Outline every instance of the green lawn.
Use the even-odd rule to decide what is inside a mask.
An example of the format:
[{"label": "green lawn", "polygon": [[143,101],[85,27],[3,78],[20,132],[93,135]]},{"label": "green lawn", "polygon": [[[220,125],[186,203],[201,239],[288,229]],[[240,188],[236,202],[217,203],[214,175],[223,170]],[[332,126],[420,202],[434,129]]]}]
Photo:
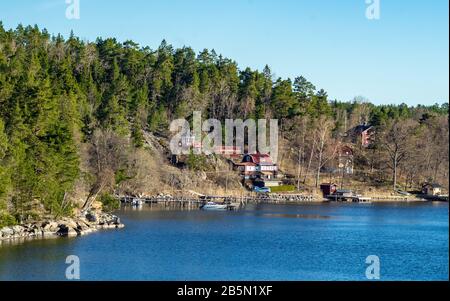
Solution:
[{"label": "green lawn", "polygon": [[272,193],[281,192],[288,192],[295,191],[295,189],[296,189],[294,185],[281,185],[283,186],[270,187]]}]

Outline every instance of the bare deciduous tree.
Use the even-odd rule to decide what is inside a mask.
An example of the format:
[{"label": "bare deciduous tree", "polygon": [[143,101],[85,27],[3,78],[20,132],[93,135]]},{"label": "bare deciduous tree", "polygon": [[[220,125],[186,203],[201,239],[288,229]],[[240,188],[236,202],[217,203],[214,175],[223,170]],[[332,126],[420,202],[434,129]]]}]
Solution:
[{"label": "bare deciduous tree", "polygon": [[91,143],[91,147],[89,151],[90,159],[90,164],[91,174],[94,174],[95,179],[90,189],[89,194],[82,208],[83,211],[87,211],[98,196],[101,193],[106,189],[113,189],[115,182],[115,176],[117,171],[122,168],[126,167],[128,158],[127,150],[128,146],[128,142],[110,130],[101,130],[99,129],[94,132]]},{"label": "bare deciduous tree", "polygon": [[388,166],[392,171],[393,190],[395,190],[397,186],[398,175],[400,163],[407,158],[412,146],[412,138],[418,122],[408,119],[406,120],[397,120],[385,126],[377,137],[379,137],[379,142],[389,159],[388,162]]},{"label": "bare deciduous tree", "polygon": [[337,143],[333,143],[332,139],[331,134],[334,124],[329,118],[321,117],[317,120],[314,132],[314,137],[316,149],[315,148],[316,160],[316,179],[315,183],[316,187],[319,187],[320,181],[320,174],[321,170],[325,165],[329,161],[334,158],[337,150]]}]

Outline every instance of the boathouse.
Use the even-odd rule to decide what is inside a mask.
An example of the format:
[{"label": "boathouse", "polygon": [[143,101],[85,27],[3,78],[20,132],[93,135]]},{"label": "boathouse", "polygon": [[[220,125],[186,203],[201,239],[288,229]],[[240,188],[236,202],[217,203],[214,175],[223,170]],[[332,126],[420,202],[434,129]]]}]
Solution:
[{"label": "boathouse", "polygon": [[436,183],[424,183],[422,187],[422,193],[426,195],[433,196],[439,196],[442,192],[442,186]]},{"label": "boathouse", "polygon": [[338,185],[334,183],[322,183],[320,186],[321,192],[322,190],[323,197],[325,197],[336,193]]}]

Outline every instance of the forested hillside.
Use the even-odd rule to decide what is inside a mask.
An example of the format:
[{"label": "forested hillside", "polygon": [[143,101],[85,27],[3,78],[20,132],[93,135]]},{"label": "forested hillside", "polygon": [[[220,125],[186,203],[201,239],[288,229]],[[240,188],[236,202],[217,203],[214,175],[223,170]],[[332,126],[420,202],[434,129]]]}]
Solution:
[{"label": "forested hillside", "polygon": [[[170,175],[161,180],[155,170],[161,167],[147,165],[157,154],[146,146],[146,136],[167,138],[169,122],[176,118],[189,117],[194,110],[202,111],[204,116],[210,118],[279,118],[282,132],[282,169],[298,175],[302,182],[318,181],[322,170],[330,164],[335,153],[334,145],[343,139],[345,132],[358,124],[367,123],[377,127],[376,140],[372,148],[358,148],[356,156],[356,169],[361,170],[369,179],[391,187],[394,179],[400,185],[412,187],[428,180],[440,182],[448,187],[448,104],[427,107],[423,106],[391,105],[375,106],[362,99],[346,102],[330,100],[325,90],[317,88],[303,77],[291,79],[274,78],[268,65],[261,71],[238,67],[237,63],[218,54],[213,50],[204,50],[199,53],[188,47],[176,49],[164,41],[155,49],[140,46],[132,41],[119,42],[114,39],[99,39],[94,42],[83,41],[73,35],[66,39],[35,27],[19,27],[14,30],[5,30],[0,22],[0,225],[48,215],[68,215],[74,206],[87,206],[93,200],[118,189],[130,190],[151,181],[161,181],[170,186],[174,180]],[[164,158],[158,158],[158,164],[167,164]],[[173,174],[180,171],[162,167]]]}]

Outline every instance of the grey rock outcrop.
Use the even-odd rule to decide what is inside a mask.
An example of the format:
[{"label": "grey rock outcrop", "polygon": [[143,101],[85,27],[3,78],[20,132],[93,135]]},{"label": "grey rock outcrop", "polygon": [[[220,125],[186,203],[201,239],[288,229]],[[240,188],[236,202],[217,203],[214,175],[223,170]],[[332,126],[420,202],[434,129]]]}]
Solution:
[{"label": "grey rock outcrop", "polygon": [[102,229],[120,229],[124,227],[120,220],[120,218],[113,214],[98,212],[88,212],[87,214],[73,218],[64,218],[58,221],[50,220],[21,225],[17,225],[0,229],[0,241],[15,239],[38,238],[47,238],[59,236],[66,237],[74,237],[87,234]]}]

